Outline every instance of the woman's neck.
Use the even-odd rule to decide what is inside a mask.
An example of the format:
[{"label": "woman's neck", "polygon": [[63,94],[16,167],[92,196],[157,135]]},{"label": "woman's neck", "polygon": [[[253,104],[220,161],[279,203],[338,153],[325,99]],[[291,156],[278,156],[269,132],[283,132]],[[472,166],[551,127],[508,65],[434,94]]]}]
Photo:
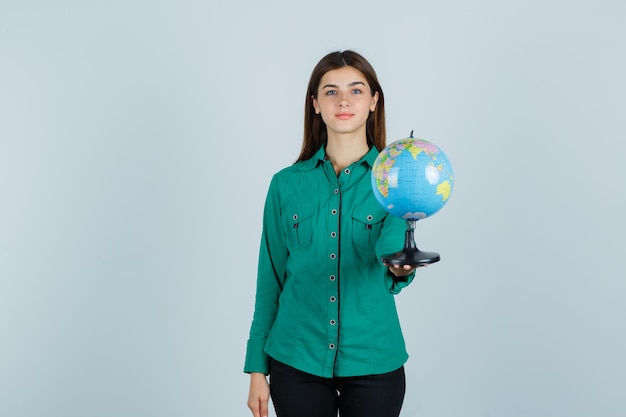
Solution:
[{"label": "woman's neck", "polygon": [[332,139],[334,138],[329,137],[326,147],[326,157],[332,164],[337,176],[346,167],[362,158],[369,150],[369,146],[365,137],[347,137]]}]

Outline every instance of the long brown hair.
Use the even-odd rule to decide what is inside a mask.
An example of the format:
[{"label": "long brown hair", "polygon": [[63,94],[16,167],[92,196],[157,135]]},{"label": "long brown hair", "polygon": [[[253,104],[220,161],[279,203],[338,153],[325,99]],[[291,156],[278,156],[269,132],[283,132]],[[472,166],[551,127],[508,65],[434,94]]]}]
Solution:
[{"label": "long brown hair", "polygon": [[375,71],[369,62],[362,55],[350,50],[331,52],[321,59],[313,70],[308,85],[305,103],[304,126],[304,134],[301,152],[296,162],[307,160],[317,152],[321,146],[327,144],[327,133],[326,126],[322,119],[320,114],[316,114],[312,99],[317,97],[319,85],[323,76],[329,71],[349,66],[354,68],[362,73],[370,86],[372,96],[378,91],[378,100],[375,111],[369,114],[366,125],[366,135],[368,145],[376,147],[380,152],[386,145],[386,131],[384,105],[384,95]]}]

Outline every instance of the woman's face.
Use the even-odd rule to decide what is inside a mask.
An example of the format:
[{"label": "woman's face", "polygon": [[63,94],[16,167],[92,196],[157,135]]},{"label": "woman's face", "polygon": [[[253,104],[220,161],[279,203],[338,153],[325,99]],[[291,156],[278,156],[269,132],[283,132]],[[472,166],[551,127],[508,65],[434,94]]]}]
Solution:
[{"label": "woman's face", "polygon": [[375,110],[378,99],[378,91],[372,96],[370,86],[361,72],[350,66],[346,66],[339,69],[329,71],[325,73],[320,82],[317,93],[317,98],[312,98],[316,114],[320,114],[327,127],[329,136],[336,134],[344,134],[361,133],[365,136],[366,123],[370,112]]}]

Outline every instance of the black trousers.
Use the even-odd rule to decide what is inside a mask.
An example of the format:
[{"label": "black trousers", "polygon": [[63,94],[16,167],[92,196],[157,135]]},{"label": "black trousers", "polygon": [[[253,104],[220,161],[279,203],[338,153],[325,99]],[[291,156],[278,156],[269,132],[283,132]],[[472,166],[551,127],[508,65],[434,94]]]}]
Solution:
[{"label": "black trousers", "polygon": [[385,374],[350,377],[321,378],[298,370],[275,360],[271,358],[270,365],[270,391],[277,417],[337,417],[338,411],[340,417],[398,417],[402,406],[406,387],[404,368]]}]

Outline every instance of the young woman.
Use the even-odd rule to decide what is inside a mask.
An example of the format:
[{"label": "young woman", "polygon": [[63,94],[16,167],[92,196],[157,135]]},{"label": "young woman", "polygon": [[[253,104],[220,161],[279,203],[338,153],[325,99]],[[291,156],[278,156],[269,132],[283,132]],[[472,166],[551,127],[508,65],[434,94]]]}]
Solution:
[{"label": "young woman", "polygon": [[415,269],[409,265],[389,267],[380,263],[381,255],[401,250],[406,229],[405,222],[388,214],[376,200],[371,188],[371,168],[386,140],[383,92],[373,68],[361,55],[349,50],[329,54],[322,58],[312,72],[306,96],[303,146],[296,163],[278,172],[272,179],[266,199],[258,269],[256,301],[244,369],[251,377],[248,405],[255,417],[267,417],[270,394],[278,417],[337,417],[395,417],[399,415],[405,392],[404,362],[408,359],[393,296],[412,281]]}]

